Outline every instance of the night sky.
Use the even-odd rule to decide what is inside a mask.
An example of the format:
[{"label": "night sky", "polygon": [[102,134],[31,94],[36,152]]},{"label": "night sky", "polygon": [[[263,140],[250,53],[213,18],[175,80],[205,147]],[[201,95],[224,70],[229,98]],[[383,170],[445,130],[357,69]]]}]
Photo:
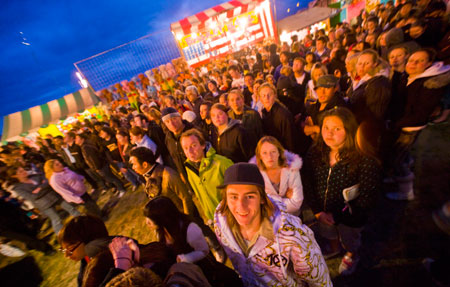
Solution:
[{"label": "night sky", "polygon": [[[123,1],[111,0],[44,1],[38,0],[1,0],[0,5],[0,84],[2,88],[0,94],[3,103],[0,107],[0,118],[8,114],[50,101],[81,89],[78,84],[73,63],[151,33],[170,29],[171,23],[227,1],[221,0],[148,1],[136,0]],[[286,15],[286,7],[291,7],[290,15],[297,10],[295,6],[298,1],[286,0],[277,0],[277,15],[279,19]]]}]

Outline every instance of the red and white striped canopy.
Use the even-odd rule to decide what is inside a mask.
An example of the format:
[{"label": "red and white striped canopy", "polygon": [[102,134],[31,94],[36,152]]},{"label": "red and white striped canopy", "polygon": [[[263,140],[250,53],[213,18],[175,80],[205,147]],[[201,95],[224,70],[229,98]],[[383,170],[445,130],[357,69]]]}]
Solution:
[{"label": "red and white striped canopy", "polygon": [[252,10],[260,3],[265,0],[234,0],[216,6],[203,11],[196,14],[183,19],[177,22],[171,24],[171,30],[175,32],[182,30],[184,35],[187,35],[199,31],[205,28],[207,21],[214,17],[226,13],[226,18],[233,18],[248,11]]}]

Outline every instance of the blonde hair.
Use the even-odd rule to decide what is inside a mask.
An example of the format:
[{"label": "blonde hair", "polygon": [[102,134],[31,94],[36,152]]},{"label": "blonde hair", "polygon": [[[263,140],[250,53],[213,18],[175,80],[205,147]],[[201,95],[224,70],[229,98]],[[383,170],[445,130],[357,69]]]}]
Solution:
[{"label": "blonde hair", "polygon": [[51,160],[47,160],[44,165],[44,170],[45,176],[49,181],[54,171],[53,169],[53,166],[56,160],[57,159],[49,159]]},{"label": "blonde hair", "polygon": [[263,136],[259,141],[257,145],[255,153],[256,155],[256,162],[258,167],[262,170],[266,170],[266,167],[263,162],[260,155],[261,151],[261,148],[264,143],[269,143],[275,146],[277,149],[279,153],[278,163],[280,167],[281,168],[287,166],[287,162],[284,153],[285,150],[281,144],[275,137],[269,136]]}]

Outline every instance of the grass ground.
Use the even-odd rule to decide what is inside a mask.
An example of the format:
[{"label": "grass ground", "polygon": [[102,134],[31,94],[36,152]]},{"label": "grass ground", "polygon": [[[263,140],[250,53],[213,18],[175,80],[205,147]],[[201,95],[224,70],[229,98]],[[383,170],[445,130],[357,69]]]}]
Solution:
[{"label": "grass ground", "polygon": [[[381,197],[374,213],[363,236],[364,244],[361,262],[356,273],[347,277],[339,277],[337,270],[341,257],[337,257],[327,261],[335,286],[432,286],[430,277],[422,266],[421,262],[424,257],[438,258],[449,254],[449,238],[435,227],[431,219],[431,212],[449,198],[450,186],[450,150],[449,146],[450,132],[450,123],[448,122],[427,127],[420,135],[414,147],[415,169],[415,186],[416,200],[409,202],[394,202]],[[109,194],[99,195],[98,200],[99,205],[109,210],[109,215],[106,224],[110,233],[114,235],[118,234],[136,238],[141,244],[151,242],[155,238],[155,233],[149,230],[145,225],[142,209],[146,202],[146,197],[142,189],[127,193],[118,201]],[[76,278],[78,271],[78,264],[65,258],[59,253],[52,256],[44,256],[41,252],[29,251],[27,256],[33,258],[41,272],[42,280],[41,286],[56,287],[60,286],[69,287],[76,286]],[[12,259],[0,256],[0,267],[4,266],[20,259]],[[54,237],[49,240],[54,242]]]}]

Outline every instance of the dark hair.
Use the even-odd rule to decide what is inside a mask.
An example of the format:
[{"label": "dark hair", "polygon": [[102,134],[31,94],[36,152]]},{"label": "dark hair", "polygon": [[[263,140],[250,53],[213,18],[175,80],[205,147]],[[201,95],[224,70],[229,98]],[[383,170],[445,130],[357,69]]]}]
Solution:
[{"label": "dark hair", "polygon": [[136,118],[140,118],[141,121],[144,121],[149,122],[148,118],[143,114],[141,113],[138,114],[133,117]]},{"label": "dark hair", "polygon": [[230,65],[227,70],[229,70],[227,71],[233,70],[237,72],[239,72],[239,70],[238,66],[234,65]]},{"label": "dark hair", "polygon": [[101,128],[101,132],[102,131],[108,134],[110,137],[114,137],[115,135],[115,134],[112,128],[104,126],[104,127]]},{"label": "dark hair", "polygon": [[125,128],[119,128],[116,133],[116,135],[121,135],[119,136],[128,137],[129,139],[129,134],[127,129]]},{"label": "dark hair", "polygon": [[170,198],[163,196],[158,196],[148,202],[144,208],[144,215],[150,219],[158,226],[157,230],[160,242],[166,243],[165,238],[165,229],[173,239],[173,246],[176,255],[184,253],[187,247],[186,234],[187,227],[193,220],[187,215],[179,211]]},{"label": "dark hair", "polygon": [[144,136],[145,134],[145,132],[141,127],[135,126],[130,129],[130,133],[135,136]]},{"label": "dark hair", "polygon": [[75,132],[70,131],[70,133],[69,131],[66,135],[66,137],[71,137],[69,138],[75,139],[76,135]]},{"label": "dark hair", "polygon": [[280,54],[280,56],[283,55],[289,59],[290,55],[289,52],[285,51],[282,51]]},{"label": "dark hair", "polygon": [[324,36],[322,36],[318,38],[317,41],[320,41],[326,44],[327,42],[327,38]]},{"label": "dark hair", "polygon": [[140,164],[144,163],[145,162],[149,163],[150,165],[154,165],[156,161],[156,158],[152,150],[149,149],[145,147],[137,147],[133,149],[132,149],[130,153],[130,157],[135,157],[139,163]]},{"label": "dark hair", "polygon": [[435,49],[431,48],[422,48],[411,54],[414,54],[420,52],[426,53],[428,57],[428,62],[434,63],[433,62],[435,61],[436,55],[437,54]]},{"label": "dark hair", "polygon": [[[339,118],[343,123],[346,134],[346,138],[343,146],[338,152],[337,156],[337,160],[341,161],[344,164],[349,164],[354,167],[358,161],[360,157],[359,153],[356,146],[355,139],[356,133],[358,126],[357,122],[353,114],[349,109],[342,107],[336,107],[329,110],[323,112],[319,120],[319,124],[322,131],[324,119],[328,117],[335,116]],[[326,145],[320,132],[318,137],[313,147],[316,151],[320,153],[323,162],[327,164],[329,163],[329,154],[331,149]]]},{"label": "dark hair", "polygon": [[107,229],[104,223],[100,218],[90,215],[83,215],[72,218],[68,221],[63,227],[58,234],[58,240],[60,244],[65,243],[68,245],[75,244],[80,242],[86,244],[95,239],[104,238],[109,236]]}]

